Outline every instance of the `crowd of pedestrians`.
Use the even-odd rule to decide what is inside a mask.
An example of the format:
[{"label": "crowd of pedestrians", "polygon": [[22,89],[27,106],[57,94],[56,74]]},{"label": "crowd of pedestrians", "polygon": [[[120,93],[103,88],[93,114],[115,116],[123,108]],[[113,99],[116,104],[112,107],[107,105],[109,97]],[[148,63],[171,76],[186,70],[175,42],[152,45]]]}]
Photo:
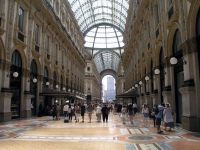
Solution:
[{"label": "crowd of pedestrians", "polygon": [[[74,115],[75,122],[79,122],[81,118],[83,123],[84,121],[86,112],[88,114],[88,118],[90,123],[92,122],[92,114],[96,113],[96,116],[97,122],[101,122],[101,120],[104,122],[108,122],[109,113],[112,113],[120,116],[122,121],[122,124],[126,124],[127,119],[131,124],[134,124],[134,119],[133,121],[134,115],[138,112],[138,108],[136,103],[130,104],[125,104],[127,103],[122,104],[118,103],[114,104],[107,103],[95,104],[90,103],[86,104],[84,103],[80,103],[78,104],[76,100],[73,105],[66,103],[61,110],[61,106],[57,103],[51,107],[51,110],[47,105],[46,110],[42,105],[42,101],[40,104],[38,109],[39,109],[38,115],[39,117],[43,115],[44,114],[52,115],[54,121],[55,120],[60,120],[60,114],[62,109],[64,117],[68,117],[70,123],[71,121],[72,123],[72,118]],[[167,104],[159,104],[161,105],[154,104],[153,108],[149,108],[149,104],[144,104],[141,109],[141,113],[143,118],[143,126],[148,128],[149,127],[148,122],[149,119],[153,120],[153,126],[157,128],[157,133],[160,133],[159,134],[163,132],[161,129],[161,123],[163,119],[164,125],[164,129],[167,131],[171,131],[172,128],[174,128],[174,121],[172,113],[172,110],[169,103],[165,103]],[[33,106],[33,104],[31,104],[31,109]],[[166,129],[169,128],[169,130]]]}]

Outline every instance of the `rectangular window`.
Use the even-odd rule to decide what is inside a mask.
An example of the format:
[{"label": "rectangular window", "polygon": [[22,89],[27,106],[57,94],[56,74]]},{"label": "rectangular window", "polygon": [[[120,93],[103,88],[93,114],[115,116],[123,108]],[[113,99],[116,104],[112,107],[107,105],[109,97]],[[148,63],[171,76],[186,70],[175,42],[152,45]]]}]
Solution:
[{"label": "rectangular window", "polygon": [[159,19],[158,9],[158,5],[156,5],[155,8],[155,27],[157,28],[158,27]]},{"label": "rectangular window", "polygon": [[20,6],[19,13],[19,18],[18,23],[18,27],[21,32],[23,32],[24,16],[24,11]]},{"label": "rectangular window", "polygon": [[147,26],[148,24],[148,35],[150,39],[150,23],[148,22]]},{"label": "rectangular window", "polygon": [[39,25],[36,24],[35,33],[35,42],[38,46],[39,44]]},{"label": "rectangular window", "polygon": [[58,45],[56,43],[56,47],[55,54],[56,60],[58,60]]},{"label": "rectangular window", "polygon": [[62,65],[64,62],[64,52],[62,50]]},{"label": "rectangular window", "polygon": [[46,46],[46,50],[49,54],[49,36],[47,36]]}]

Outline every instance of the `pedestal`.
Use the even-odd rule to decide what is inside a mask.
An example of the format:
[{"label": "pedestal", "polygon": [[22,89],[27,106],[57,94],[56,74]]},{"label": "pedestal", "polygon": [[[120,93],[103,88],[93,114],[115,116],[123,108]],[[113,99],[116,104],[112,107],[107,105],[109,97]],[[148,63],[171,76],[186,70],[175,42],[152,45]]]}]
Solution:
[{"label": "pedestal", "polygon": [[24,94],[23,108],[21,112],[21,118],[27,118],[31,117],[31,107],[30,109],[31,102],[31,98],[34,96],[30,94]]},{"label": "pedestal", "polygon": [[183,109],[182,120],[182,128],[183,128],[190,131],[199,131],[200,129],[199,130],[200,122],[198,117],[197,119],[197,112],[196,101],[194,99],[195,91],[195,87],[193,86],[188,86],[180,88],[180,91],[182,95],[182,104],[183,108],[181,109]]},{"label": "pedestal", "polygon": [[1,92],[0,95],[0,121],[2,122],[6,121],[10,121],[11,119],[11,101],[12,93],[8,92]]}]

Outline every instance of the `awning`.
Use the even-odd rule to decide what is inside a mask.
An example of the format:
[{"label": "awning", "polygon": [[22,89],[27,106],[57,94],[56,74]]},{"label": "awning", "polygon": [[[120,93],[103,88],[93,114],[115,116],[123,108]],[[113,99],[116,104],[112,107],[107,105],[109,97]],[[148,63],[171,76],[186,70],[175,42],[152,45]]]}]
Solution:
[{"label": "awning", "polygon": [[58,96],[56,97],[63,96],[69,96],[67,97],[72,96],[70,97],[75,97],[75,95],[71,93],[63,91],[59,91],[55,89],[45,88],[43,88],[41,93],[39,93],[39,96]]},{"label": "awning", "polygon": [[139,96],[136,91],[131,91],[131,92],[120,94],[115,97],[117,98],[129,98],[138,97]]},{"label": "awning", "polygon": [[75,97],[79,99],[85,100],[85,98],[78,96]]}]

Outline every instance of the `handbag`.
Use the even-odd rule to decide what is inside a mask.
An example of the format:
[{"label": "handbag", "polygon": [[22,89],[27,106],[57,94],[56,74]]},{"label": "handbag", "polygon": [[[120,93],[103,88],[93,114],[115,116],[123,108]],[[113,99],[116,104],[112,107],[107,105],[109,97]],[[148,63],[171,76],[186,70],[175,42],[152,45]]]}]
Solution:
[{"label": "handbag", "polygon": [[149,117],[149,114],[148,113],[144,113],[144,117]]},{"label": "handbag", "polygon": [[152,111],[151,116],[155,116],[155,112],[153,112]]}]

